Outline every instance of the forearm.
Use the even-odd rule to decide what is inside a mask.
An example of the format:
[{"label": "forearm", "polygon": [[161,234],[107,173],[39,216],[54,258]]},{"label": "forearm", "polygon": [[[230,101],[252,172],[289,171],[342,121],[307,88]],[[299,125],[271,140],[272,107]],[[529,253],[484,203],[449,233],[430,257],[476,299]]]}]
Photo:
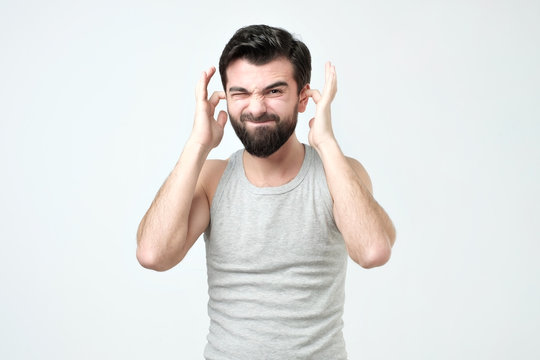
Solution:
[{"label": "forearm", "polygon": [[350,257],[362,266],[368,268],[382,265],[388,261],[395,238],[395,230],[391,221],[387,214],[372,196],[369,178],[363,179],[348,159],[344,156],[335,140],[319,145],[318,150],[324,165],[328,186],[334,202],[334,214],[337,226],[343,236]]},{"label": "forearm", "polygon": [[188,229],[188,221],[198,178],[209,151],[209,149],[193,142],[188,141],[175,167],[158,192],[149,209],[140,223],[137,234],[137,257],[143,266],[158,269],[162,267],[167,268],[174,266],[185,254]]}]

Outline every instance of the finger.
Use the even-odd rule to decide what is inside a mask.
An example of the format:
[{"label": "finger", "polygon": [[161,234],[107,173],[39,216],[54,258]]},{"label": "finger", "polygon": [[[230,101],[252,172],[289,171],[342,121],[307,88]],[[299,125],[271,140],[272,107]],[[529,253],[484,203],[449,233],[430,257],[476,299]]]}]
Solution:
[{"label": "finger", "polygon": [[211,66],[207,71],[203,71],[200,78],[196,88],[196,100],[198,101],[203,100],[207,100],[206,99],[208,95],[207,89],[209,82],[211,78],[214,74],[216,70],[215,67]]},{"label": "finger", "polygon": [[309,122],[308,124],[310,129],[312,128],[313,124],[313,123],[315,120],[315,118],[312,118]]},{"label": "finger", "polygon": [[202,101],[200,100],[205,100],[207,96],[207,90],[206,81],[207,73],[203,71],[200,77],[196,87],[196,91],[195,94],[197,102]]},{"label": "finger", "polygon": [[221,100],[226,98],[225,92],[223,91],[215,91],[211,96],[209,99],[209,103],[215,108],[219,102]]},{"label": "finger", "polygon": [[325,65],[325,84],[323,89],[323,93],[326,98],[327,96],[330,101],[334,98],[334,97],[337,91],[337,79],[336,75],[335,66],[330,63],[332,62],[328,61]]},{"label": "finger", "polygon": [[311,97],[314,101],[316,105],[322,97],[320,92],[316,89],[309,89],[305,91],[306,96]]},{"label": "finger", "polygon": [[220,125],[223,129],[227,121],[227,112],[223,111],[220,111],[218,115],[216,122]]}]

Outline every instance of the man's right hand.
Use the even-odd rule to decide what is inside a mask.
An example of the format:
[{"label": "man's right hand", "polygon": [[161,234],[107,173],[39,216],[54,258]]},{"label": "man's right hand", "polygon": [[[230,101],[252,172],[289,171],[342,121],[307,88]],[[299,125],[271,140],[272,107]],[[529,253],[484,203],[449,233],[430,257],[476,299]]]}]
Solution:
[{"label": "man's right hand", "polygon": [[227,118],[227,113],[224,111],[220,111],[216,120],[214,116],[215,109],[220,100],[226,98],[225,92],[221,91],[216,91],[208,99],[208,93],[207,88],[210,80],[216,71],[215,67],[211,67],[207,71],[203,72],[196,88],[196,106],[195,117],[192,132],[189,141],[200,145],[210,150],[218,146],[222,139]]}]

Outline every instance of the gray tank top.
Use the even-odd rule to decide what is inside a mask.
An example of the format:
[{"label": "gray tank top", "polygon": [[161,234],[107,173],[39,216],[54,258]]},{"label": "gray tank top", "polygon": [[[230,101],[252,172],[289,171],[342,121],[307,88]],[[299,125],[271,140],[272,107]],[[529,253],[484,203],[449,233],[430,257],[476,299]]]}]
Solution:
[{"label": "gray tank top", "polygon": [[209,295],[208,310],[210,325],[204,356],[209,360],[315,359],[340,360],[347,358],[342,332],[343,324],[344,286],[347,263],[347,254],[343,239],[336,226],[332,213],[332,201],[327,185],[322,162],[314,149],[305,144],[305,156],[301,169],[295,178],[287,184],[276,187],[255,187],[245,176],[241,150],[232,155],[217,188],[210,210],[211,222],[205,233]]}]

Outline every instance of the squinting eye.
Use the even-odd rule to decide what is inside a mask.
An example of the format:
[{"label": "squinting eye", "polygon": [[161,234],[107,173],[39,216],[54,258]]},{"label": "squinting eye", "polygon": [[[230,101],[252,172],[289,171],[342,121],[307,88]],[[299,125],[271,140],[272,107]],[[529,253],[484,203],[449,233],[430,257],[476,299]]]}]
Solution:
[{"label": "squinting eye", "polygon": [[279,95],[283,93],[283,91],[279,89],[271,89],[269,92],[270,95]]},{"label": "squinting eye", "polygon": [[249,95],[245,93],[234,93],[230,95],[232,96],[232,97],[236,99],[240,99],[245,98]]}]

